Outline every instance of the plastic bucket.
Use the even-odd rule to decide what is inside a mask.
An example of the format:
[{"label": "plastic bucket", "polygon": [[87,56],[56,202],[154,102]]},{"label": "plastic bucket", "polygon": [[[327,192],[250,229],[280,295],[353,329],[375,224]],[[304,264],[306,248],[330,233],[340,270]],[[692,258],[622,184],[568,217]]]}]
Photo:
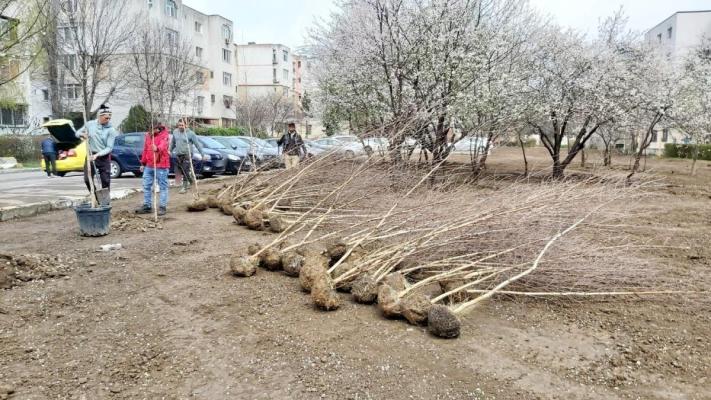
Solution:
[{"label": "plastic bucket", "polygon": [[111,206],[100,206],[96,208],[92,208],[90,204],[85,203],[75,207],[75,211],[79,225],[80,233],[82,236],[95,237],[104,236],[108,235],[110,231],[111,213]]}]

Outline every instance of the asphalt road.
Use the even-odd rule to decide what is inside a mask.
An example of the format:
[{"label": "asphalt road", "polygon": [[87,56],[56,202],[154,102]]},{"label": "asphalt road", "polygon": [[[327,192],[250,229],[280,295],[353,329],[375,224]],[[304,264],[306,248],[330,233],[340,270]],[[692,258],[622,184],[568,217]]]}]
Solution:
[{"label": "asphalt road", "polygon": [[[14,206],[38,202],[58,200],[65,198],[81,198],[87,196],[88,192],[81,173],[70,173],[63,177],[48,178],[43,171],[30,171],[27,172],[0,173],[0,207]],[[119,189],[132,189],[141,187],[141,180],[127,174],[123,177],[112,180],[111,186],[112,190]]]}]

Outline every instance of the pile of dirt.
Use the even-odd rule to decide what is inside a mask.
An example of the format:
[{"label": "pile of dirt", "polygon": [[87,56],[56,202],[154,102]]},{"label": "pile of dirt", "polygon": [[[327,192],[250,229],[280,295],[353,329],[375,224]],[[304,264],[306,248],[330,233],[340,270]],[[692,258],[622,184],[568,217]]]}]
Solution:
[{"label": "pile of dirt", "polygon": [[[118,231],[123,231],[146,232],[150,229],[164,229],[160,222],[157,223],[147,217],[145,218],[130,212],[131,211],[119,211],[112,216],[111,229]],[[152,215],[148,217],[152,218]]]},{"label": "pile of dirt", "polygon": [[0,253],[0,289],[8,289],[25,282],[66,276],[68,272],[72,270],[76,260],[70,257],[54,256],[39,254],[27,254],[17,255]]}]

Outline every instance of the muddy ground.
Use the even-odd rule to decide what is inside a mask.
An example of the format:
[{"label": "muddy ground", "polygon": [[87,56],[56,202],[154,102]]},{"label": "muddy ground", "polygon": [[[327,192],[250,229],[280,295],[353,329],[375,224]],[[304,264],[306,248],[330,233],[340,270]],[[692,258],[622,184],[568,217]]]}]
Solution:
[{"label": "muddy ground", "polygon": [[[624,299],[552,301],[497,299],[467,315],[460,339],[438,340],[421,328],[383,319],[374,307],[346,302],[337,312],[325,313],[314,309],[310,297],[299,290],[298,280],[263,270],[247,280],[228,275],[228,255],[254,241],[266,241],[265,233],[247,231],[213,209],[201,214],[182,211],[189,197],[172,194],[168,217],[157,225],[144,220],[133,221],[129,211],[139,204],[139,197],[114,202],[116,226],[110,237],[80,238],[71,209],[0,225],[0,253],[15,255],[42,254],[51,258],[0,259],[17,265],[16,287],[0,290],[0,399],[414,399],[711,399],[711,307],[701,297],[672,296],[656,299]],[[711,190],[711,166],[704,162],[697,178],[683,176],[687,163],[679,161],[653,161],[656,173],[669,184],[656,189],[642,205],[649,213],[635,234],[685,246],[690,250],[649,250],[649,259],[704,287],[711,277]],[[498,173],[521,169],[515,149],[501,149],[490,158],[490,171]],[[123,249],[111,253],[96,252],[100,245],[121,242]],[[530,156],[539,169],[545,165],[544,155],[537,150]]]}]

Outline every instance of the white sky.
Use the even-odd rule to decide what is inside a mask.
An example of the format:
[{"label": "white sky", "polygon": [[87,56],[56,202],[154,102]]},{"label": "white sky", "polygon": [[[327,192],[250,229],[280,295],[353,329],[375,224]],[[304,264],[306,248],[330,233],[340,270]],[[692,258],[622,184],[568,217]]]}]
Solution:
[{"label": "white sky", "polygon": [[[312,24],[315,18],[327,18],[333,9],[333,0],[184,0],[185,4],[202,12],[222,15],[234,21],[235,25],[235,42],[242,43],[253,41],[260,43],[279,43],[294,47],[303,46],[306,31]],[[600,19],[610,15],[622,5],[630,20],[630,29],[646,31],[678,11],[703,10],[711,10],[711,0],[530,0],[532,5],[557,20],[561,25],[573,27],[587,33],[595,33]]]}]

